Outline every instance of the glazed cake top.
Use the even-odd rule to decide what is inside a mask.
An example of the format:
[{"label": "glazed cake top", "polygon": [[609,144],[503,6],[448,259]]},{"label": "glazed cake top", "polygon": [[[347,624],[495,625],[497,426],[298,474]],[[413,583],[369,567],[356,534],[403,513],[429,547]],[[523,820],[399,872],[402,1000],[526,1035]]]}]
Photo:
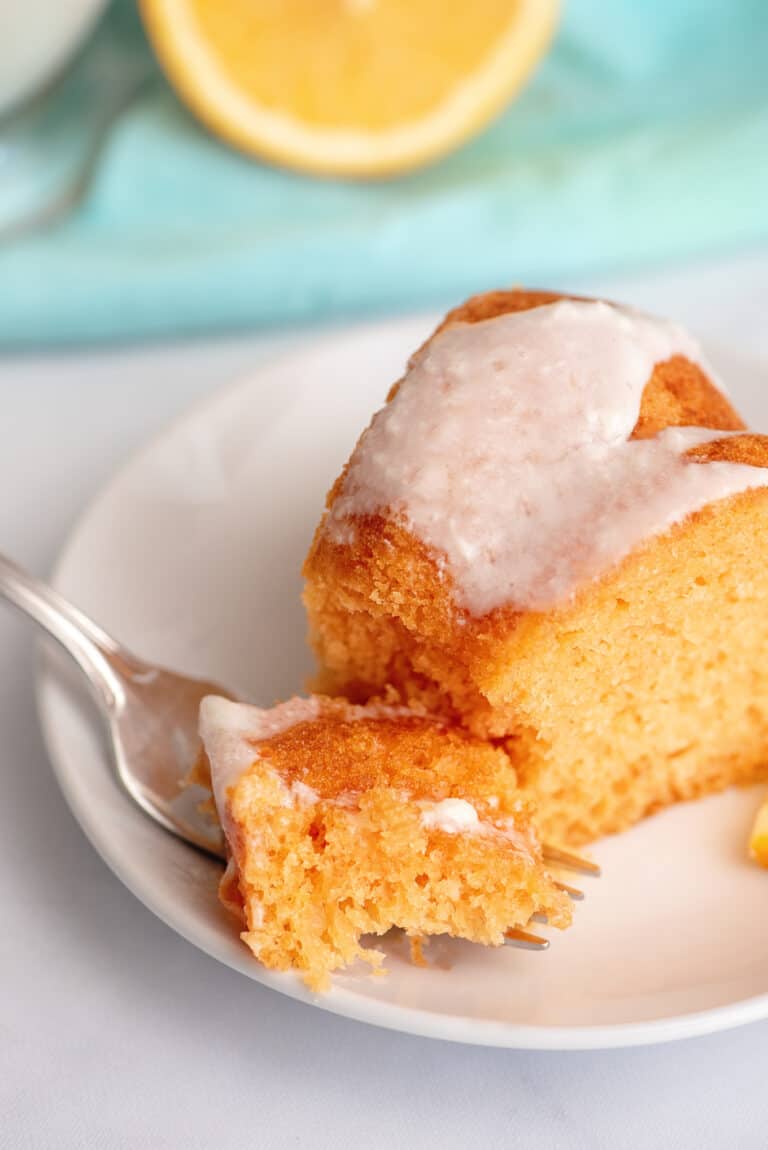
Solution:
[{"label": "glazed cake top", "polygon": [[539,611],[568,599],[580,584],[605,572],[645,539],[662,532],[710,502],[768,483],[766,470],[733,462],[694,462],[685,452],[724,433],[701,428],[668,428],[648,439],[630,439],[639,415],[643,393],[656,365],[679,355],[700,364],[701,352],[692,337],[676,324],[598,301],[562,300],[548,305],[442,330],[415,356],[395,396],[376,416],[356,447],[339,493],[327,517],[325,531],[340,545],[355,541],[355,518],[379,513],[395,517],[436,553],[439,565],[451,576],[456,602],[477,616],[504,605]]},{"label": "glazed cake top", "polygon": [[258,758],[257,743],[278,735],[298,724],[312,721],[321,715],[321,701],[318,697],[293,698],[271,709],[264,709],[216,696],[206,696],[201,703],[199,721],[199,733],[209,760],[214,798],[223,828],[227,833],[227,795],[230,789]]},{"label": "glazed cake top", "polygon": [[210,763],[213,791],[222,827],[229,836],[233,829],[230,805],[232,787],[256,765],[279,779],[287,806],[310,806],[320,800],[355,810],[362,795],[374,787],[388,787],[403,800],[418,804],[424,826],[450,834],[497,833],[517,849],[529,853],[535,848],[528,832],[529,816],[518,792],[515,775],[504,753],[433,718],[403,708],[373,703],[362,707],[325,697],[295,698],[268,710],[210,695],[201,702],[200,732]]}]

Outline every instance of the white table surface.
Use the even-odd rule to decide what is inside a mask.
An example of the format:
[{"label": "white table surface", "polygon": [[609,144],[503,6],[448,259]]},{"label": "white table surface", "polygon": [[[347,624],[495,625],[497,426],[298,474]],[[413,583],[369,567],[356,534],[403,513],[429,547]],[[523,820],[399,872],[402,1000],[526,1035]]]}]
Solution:
[{"label": "white table surface", "polygon": [[[174,934],[122,887],[82,836],[51,776],[37,721],[33,696],[34,648],[31,626],[4,608],[0,612],[0,718],[3,789],[0,826],[0,1149],[77,1148],[230,1148],[465,1147],[484,1143],[547,1150],[690,1147],[700,1150],[764,1150],[768,1145],[768,1023],[668,1046],[606,1053],[533,1054],[449,1045],[373,1029],[289,1001],[217,964]],[[79,512],[119,463],[185,406],[305,334],[278,338],[254,337],[163,347],[0,358],[0,474],[5,495],[0,505],[0,547],[40,574],[47,571]],[[663,312],[667,293],[683,285],[704,308],[716,333],[737,327],[751,353],[765,358],[768,385],[768,258],[754,256],[635,281],[624,293]]]}]

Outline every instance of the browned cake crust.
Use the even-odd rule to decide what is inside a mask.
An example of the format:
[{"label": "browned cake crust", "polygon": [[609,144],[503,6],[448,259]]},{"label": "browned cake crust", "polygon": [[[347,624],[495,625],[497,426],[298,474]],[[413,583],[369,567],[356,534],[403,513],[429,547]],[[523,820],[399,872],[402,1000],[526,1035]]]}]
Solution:
[{"label": "browned cake crust", "polygon": [[[582,588],[573,602],[548,612],[520,612],[505,606],[478,618],[457,606],[450,578],[439,572],[433,553],[408,531],[384,515],[358,518],[354,547],[331,543],[320,524],[305,564],[306,600],[312,641],[321,664],[321,686],[363,701],[393,684],[404,699],[424,704],[484,737],[503,740],[540,806],[542,833],[577,843],[623,827],[665,803],[764,775],[768,751],[768,675],[762,678],[760,644],[768,643],[768,542],[768,490],[755,489],[706,507],[663,535],[649,540],[603,578]],[[669,426],[696,425],[726,432],[742,431],[745,424],[702,369],[681,355],[657,364],[644,390],[634,438],[648,437]],[[510,291],[478,295],[448,315],[440,328],[540,306],[563,298],[553,293]],[[687,455],[703,464],[717,459],[768,467],[768,437],[743,433],[693,448]],[[686,679],[700,692],[719,695],[723,705],[704,708],[685,684]],[[329,495],[329,507],[339,491],[342,475]]]},{"label": "browned cake crust", "polygon": [[[276,771],[287,784],[297,781],[309,786],[322,800],[361,794],[378,785],[406,792],[415,800],[433,797],[460,797],[471,801],[485,818],[493,815],[487,799],[494,799],[497,814],[499,792],[514,786],[516,778],[505,756],[489,757],[488,745],[459,728],[446,726],[429,716],[407,715],[384,719],[375,714],[349,721],[347,701],[327,699],[322,721],[301,722],[259,744],[261,763]],[[515,795],[515,804],[520,805],[520,795]],[[500,812],[505,815],[515,813],[505,809]],[[496,773],[489,768],[495,761]]]}]

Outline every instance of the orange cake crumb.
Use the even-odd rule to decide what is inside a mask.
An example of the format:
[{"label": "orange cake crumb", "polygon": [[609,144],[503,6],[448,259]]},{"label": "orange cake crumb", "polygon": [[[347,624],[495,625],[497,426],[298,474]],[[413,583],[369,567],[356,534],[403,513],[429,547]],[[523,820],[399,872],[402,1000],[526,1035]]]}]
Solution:
[{"label": "orange cake crumb", "polygon": [[558,928],[570,924],[570,901],[544,868],[528,801],[522,797],[507,753],[435,719],[398,708],[374,705],[364,708],[316,696],[306,700],[295,699],[267,711],[217,698],[206,698],[201,709],[201,732],[209,762],[218,811],[232,856],[222,886],[222,900],[245,919],[244,941],[263,964],[275,970],[298,969],[313,989],[326,989],[330,973],[359,959],[378,967],[383,952],[363,945],[363,935],[382,935],[395,926],[417,941],[432,934],[447,934],[492,946],[502,945],[507,930],[526,926],[533,914],[543,914]]}]

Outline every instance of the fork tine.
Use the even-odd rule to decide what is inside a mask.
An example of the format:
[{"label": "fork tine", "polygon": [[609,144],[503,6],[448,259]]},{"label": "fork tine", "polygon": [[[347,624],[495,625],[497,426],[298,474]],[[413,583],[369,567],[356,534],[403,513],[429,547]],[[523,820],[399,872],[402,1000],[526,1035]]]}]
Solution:
[{"label": "fork tine", "polygon": [[[572,901],[581,901],[585,899],[584,892],[570,885],[557,880],[553,880],[554,885],[561,891],[569,896]],[[531,922],[536,922],[545,924],[549,921],[548,917],[545,913],[537,912],[531,916]]]},{"label": "fork tine", "polygon": [[561,891],[569,896],[573,901],[582,901],[585,897],[584,892],[577,888],[563,882],[555,880],[554,885]]},{"label": "fork tine", "polygon": [[524,949],[542,951],[547,949],[550,944],[549,940],[520,929],[509,929],[505,934],[506,944],[512,945]]},{"label": "fork tine", "polygon": [[[543,850],[543,857],[548,861],[561,867],[579,870],[596,876],[600,874],[600,868],[595,863],[557,848],[544,845]],[[511,945],[524,949],[539,951],[547,950],[550,944],[549,940],[521,929],[513,928],[505,932],[505,944]],[[584,891],[558,880],[554,880],[554,885],[574,901],[580,901],[585,898]],[[531,922],[548,923],[547,914],[537,913],[531,917]]]},{"label": "fork tine", "polygon": [[599,876],[602,870],[596,863],[561,849],[544,844],[542,848],[543,859],[548,862],[561,867],[578,871],[587,874]]}]

